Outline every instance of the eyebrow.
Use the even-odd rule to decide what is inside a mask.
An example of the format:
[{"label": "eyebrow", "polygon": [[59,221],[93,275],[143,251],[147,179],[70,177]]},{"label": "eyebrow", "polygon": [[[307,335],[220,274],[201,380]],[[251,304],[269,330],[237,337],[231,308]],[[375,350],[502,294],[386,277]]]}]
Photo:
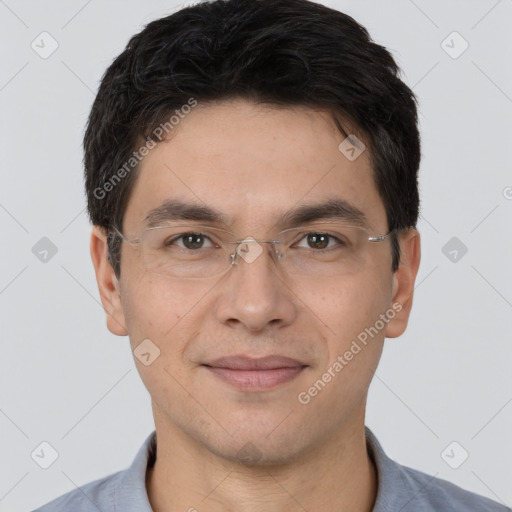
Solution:
[{"label": "eyebrow", "polygon": [[347,221],[355,225],[363,227],[368,227],[368,220],[365,214],[359,208],[347,201],[341,198],[333,198],[326,201],[318,203],[303,205],[282,214],[278,218],[276,224],[286,226],[296,226],[310,223],[319,220],[336,220]]},{"label": "eyebrow", "polygon": [[[356,206],[341,198],[333,198],[326,201],[311,204],[303,205],[283,213],[278,216],[274,225],[280,225],[285,227],[298,226],[320,220],[336,220],[347,221],[358,226],[368,227],[368,221],[366,215]],[[167,221],[188,221],[205,222],[218,225],[229,226],[226,216],[213,207],[184,202],[180,200],[166,200],[162,204],[148,212],[144,220],[146,227],[155,227]]]},{"label": "eyebrow", "polygon": [[167,221],[178,220],[184,220],[208,222],[216,224],[226,224],[224,215],[219,211],[211,207],[188,203],[178,200],[166,200],[159,206],[149,211],[144,220],[146,227],[152,227],[157,226]]}]

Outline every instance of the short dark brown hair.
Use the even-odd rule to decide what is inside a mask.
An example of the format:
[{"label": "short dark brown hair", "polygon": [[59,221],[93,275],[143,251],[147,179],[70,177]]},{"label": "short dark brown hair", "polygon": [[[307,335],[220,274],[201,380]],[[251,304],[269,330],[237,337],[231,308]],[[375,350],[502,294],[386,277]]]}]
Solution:
[{"label": "short dark brown hair", "polygon": [[117,57],[104,74],[90,114],[84,139],[85,183],[90,221],[109,232],[109,257],[118,278],[120,274],[120,239],[111,233],[112,225],[122,230],[124,212],[135,181],[144,144],[156,143],[155,130],[192,102],[220,101],[237,97],[280,106],[303,105],[332,112],[339,129],[345,134],[337,115],[355,125],[363,135],[370,152],[376,187],[385,207],[389,230],[396,229],[392,242],[392,271],[399,269],[400,249],[396,232],[416,225],[419,213],[418,171],[420,160],[420,143],[415,96],[399,77],[399,68],[389,51],[371,40],[366,29],[348,15],[308,0],[217,0],[202,2],[150,23],[142,31],[131,38],[125,50]]}]

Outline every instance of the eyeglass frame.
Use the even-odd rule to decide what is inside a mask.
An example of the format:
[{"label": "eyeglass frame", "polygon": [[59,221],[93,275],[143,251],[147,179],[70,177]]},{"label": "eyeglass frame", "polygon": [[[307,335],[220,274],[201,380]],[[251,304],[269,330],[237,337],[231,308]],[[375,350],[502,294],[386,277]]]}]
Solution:
[{"label": "eyeglass frame", "polygon": [[[253,237],[247,237],[241,240],[231,241],[224,242],[231,244],[236,244],[235,250],[228,256],[231,263],[223,273],[209,277],[219,277],[226,274],[232,267],[232,265],[238,265],[238,260],[237,255],[239,246],[243,243],[253,242],[262,243],[272,243],[273,248],[278,260],[282,258],[283,254],[277,250],[274,244],[280,244],[281,240],[254,239]],[[111,224],[110,228],[114,230],[117,235],[124,241],[129,244],[142,244],[142,235],[137,238],[130,238],[126,236],[119,230],[115,224]],[[386,234],[375,237],[368,237],[367,241],[374,243],[380,242],[388,238],[399,230],[395,227]],[[219,230],[234,236],[234,233],[224,229],[211,226],[199,225],[190,226],[190,227],[212,229]],[[161,225],[148,227],[143,230],[142,234],[147,231],[169,227],[164,224]],[[296,226],[298,227],[288,228],[281,231],[278,234],[293,230],[306,229],[311,226]],[[168,276],[178,279],[194,280],[207,279],[207,277],[199,278],[184,278],[176,276]],[[366,228],[362,226],[351,226],[362,229],[368,232]]]}]

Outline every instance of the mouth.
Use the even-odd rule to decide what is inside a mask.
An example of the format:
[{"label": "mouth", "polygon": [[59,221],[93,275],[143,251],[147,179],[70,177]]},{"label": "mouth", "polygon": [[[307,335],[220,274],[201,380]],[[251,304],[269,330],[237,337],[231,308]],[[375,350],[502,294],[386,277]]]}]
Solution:
[{"label": "mouth", "polygon": [[234,356],[232,357],[221,358],[203,365],[207,370],[221,380],[242,391],[259,391],[270,390],[280,385],[292,380],[309,366],[289,357],[277,356],[270,356],[256,359],[243,356]]}]

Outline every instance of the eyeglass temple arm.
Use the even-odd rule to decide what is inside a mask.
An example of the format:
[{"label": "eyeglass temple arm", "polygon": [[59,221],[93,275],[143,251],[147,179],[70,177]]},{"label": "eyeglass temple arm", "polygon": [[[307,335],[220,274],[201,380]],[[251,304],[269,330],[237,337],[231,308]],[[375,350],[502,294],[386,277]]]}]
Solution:
[{"label": "eyeglass temple arm", "polygon": [[384,235],[377,237],[369,237],[368,241],[369,240],[371,242],[379,242],[391,236],[396,230],[396,228],[393,228],[390,232]]}]

